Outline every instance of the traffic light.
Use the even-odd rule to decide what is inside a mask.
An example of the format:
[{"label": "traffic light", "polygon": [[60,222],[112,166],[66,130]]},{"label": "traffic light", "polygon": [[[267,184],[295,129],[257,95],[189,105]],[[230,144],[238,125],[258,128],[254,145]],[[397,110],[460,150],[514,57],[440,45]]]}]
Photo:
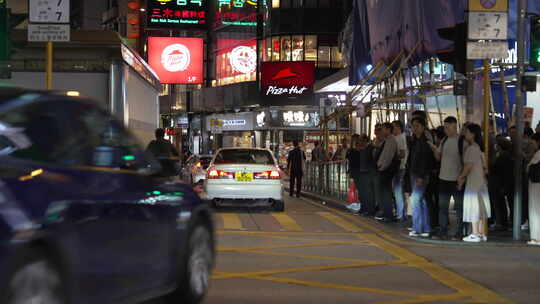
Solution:
[{"label": "traffic light", "polygon": [[454,71],[464,74],[466,73],[466,66],[467,54],[466,50],[467,38],[467,23],[461,23],[454,26],[455,27],[441,28],[437,29],[439,36],[443,39],[452,41],[454,43],[452,47],[437,52],[437,55],[440,61],[450,64],[454,66]]},{"label": "traffic light", "polygon": [[535,68],[540,68],[540,16],[536,16],[536,17],[531,18],[531,37],[530,41],[531,41],[530,65]]}]

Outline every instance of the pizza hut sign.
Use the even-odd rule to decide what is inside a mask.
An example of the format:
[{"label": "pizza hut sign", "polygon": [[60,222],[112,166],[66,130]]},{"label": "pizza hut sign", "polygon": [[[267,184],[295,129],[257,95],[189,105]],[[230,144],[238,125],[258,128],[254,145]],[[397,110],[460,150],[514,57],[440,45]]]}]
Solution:
[{"label": "pizza hut sign", "polygon": [[199,38],[167,37],[148,37],[148,61],[150,65],[157,73],[162,83],[167,84],[199,84],[203,83],[203,40]]},{"label": "pizza hut sign", "polygon": [[262,87],[262,94],[267,97],[298,97],[312,94],[314,81],[315,67],[314,62],[264,62],[261,67],[262,77],[261,81]]}]

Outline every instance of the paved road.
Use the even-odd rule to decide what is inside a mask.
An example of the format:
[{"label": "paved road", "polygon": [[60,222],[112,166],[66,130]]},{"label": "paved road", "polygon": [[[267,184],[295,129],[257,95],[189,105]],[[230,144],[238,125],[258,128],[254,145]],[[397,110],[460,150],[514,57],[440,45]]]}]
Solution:
[{"label": "paved road", "polygon": [[362,218],[329,208],[319,203],[305,199],[287,199],[285,213],[276,213],[263,210],[219,210],[215,216],[218,232],[218,256],[210,293],[205,302],[209,304],[270,303],[539,303],[540,293],[540,248],[481,248],[425,244],[398,237],[395,231],[370,219]]}]

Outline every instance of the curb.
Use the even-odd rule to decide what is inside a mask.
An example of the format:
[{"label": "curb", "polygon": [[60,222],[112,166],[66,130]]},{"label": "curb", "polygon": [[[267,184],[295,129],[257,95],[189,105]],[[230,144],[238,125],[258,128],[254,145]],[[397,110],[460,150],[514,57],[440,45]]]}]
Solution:
[{"label": "curb", "polygon": [[[393,231],[398,230],[397,234],[401,237],[405,239],[421,243],[440,245],[452,245],[458,247],[477,247],[477,248],[498,246],[496,247],[513,247],[534,248],[538,247],[526,245],[526,241],[513,241],[513,240],[506,242],[495,242],[491,241],[479,243],[470,243],[461,241],[441,240],[436,240],[428,238],[417,238],[411,237],[406,233],[390,225],[384,225],[385,228],[393,230]],[[349,211],[346,207],[347,204],[341,200],[303,191],[301,196],[323,202],[322,205],[328,206],[337,209],[344,211]],[[289,187],[285,187],[285,191],[289,191]]]}]

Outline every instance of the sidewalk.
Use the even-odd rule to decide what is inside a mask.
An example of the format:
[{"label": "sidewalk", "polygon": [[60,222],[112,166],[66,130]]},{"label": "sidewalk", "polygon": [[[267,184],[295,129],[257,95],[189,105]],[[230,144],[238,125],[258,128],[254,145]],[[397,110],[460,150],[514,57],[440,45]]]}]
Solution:
[{"label": "sidewalk", "polygon": [[[506,231],[498,232],[490,231],[488,235],[488,242],[476,243],[470,243],[461,241],[441,240],[437,240],[429,238],[413,238],[408,235],[409,231],[406,227],[398,223],[381,223],[372,218],[359,216],[359,218],[375,223],[380,227],[395,235],[405,239],[412,240],[423,243],[427,243],[443,245],[468,246],[483,247],[490,247],[494,246],[503,247],[532,247],[526,244],[529,236],[527,231],[523,232],[523,241],[513,241],[512,231]],[[318,203],[348,212],[347,206],[348,204],[344,201],[308,192],[302,192],[302,196],[313,200]],[[284,187],[288,191],[288,187]]]}]

